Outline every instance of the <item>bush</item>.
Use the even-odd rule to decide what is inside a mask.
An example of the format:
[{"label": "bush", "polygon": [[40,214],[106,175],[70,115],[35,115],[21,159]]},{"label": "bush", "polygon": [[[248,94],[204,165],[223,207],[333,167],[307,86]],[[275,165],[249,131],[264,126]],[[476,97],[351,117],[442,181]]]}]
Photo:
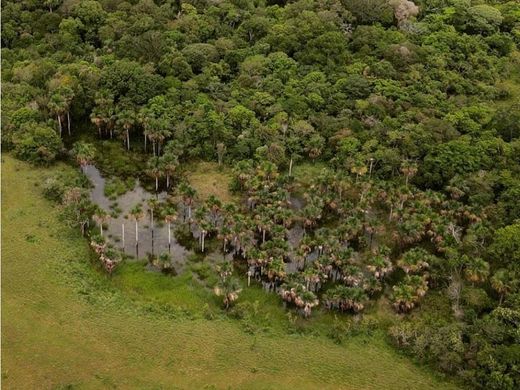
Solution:
[{"label": "bush", "polygon": [[55,160],[63,147],[62,141],[54,130],[46,126],[33,122],[23,127],[18,134],[13,135],[13,149],[16,156],[21,159],[27,161],[37,164],[48,164]]}]

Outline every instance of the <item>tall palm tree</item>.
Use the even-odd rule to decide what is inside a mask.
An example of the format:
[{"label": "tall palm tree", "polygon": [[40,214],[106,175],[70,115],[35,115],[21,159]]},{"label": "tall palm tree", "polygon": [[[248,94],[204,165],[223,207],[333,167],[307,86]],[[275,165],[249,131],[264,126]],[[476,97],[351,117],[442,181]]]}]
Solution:
[{"label": "tall palm tree", "polygon": [[216,196],[212,195],[210,195],[208,199],[206,201],[206,205],[209,210],[213,224],[216,227],[222,208],[222,203]]},{"label": "tall palm tree", "polygon": [[189,221],[191,221],[192,213],[192,208],[195,198],[196,194],[196,190],[187,183],[180,183],[179,190],[181,194],[183,199],[184,209],[184,221],[187,217]]},{"label": "tall palm tree", "polygon": [[148,205],[148,210],[150,213],[150,225],[152,229],[152,250],[153,248],[153,244],[155,229],[154,212],[157,207],[159,202],[155,198],[151,198],[146,201],[147,207]]},{"label": "tall palm tree", "polygon": [[208,208],[204,205],[203,205],[197,209],[195,213],[195,219],[200,231],[200,236],[199,236],[201,248],[201,252],[204,252],[205,248],[205,239],[213,225],[211,223],[208,219]]},{"label": "tall palm tree", "polygon": [[160,158],[160,164],[166,177],[166,188],[169,189],[170,187],[170,177],[174,174],[177,169],[179,165],[178,157],[174,154],[170,152],[165,152]]},{"label": "tall palm tree", "polygon": [[59,127],[59,131],[60,137],[62,136],[63,126],[63,116],[67,110],[67,104],[68,104],[66,99],[63,95],[58,93],[54,93],[50,98],[48,103],[48,107],[54,114],[57,118]]},{"label": "tall palm tree", "polygon": [[117,118],[116,123],[121,126],[124,130],[125,134],[125,142],[128,152],[130,149],[130,131],[135,125],[137,121],[137,116],[135,110],[125,107],[121,108],[119,106],[116,114]]},{"label": "tall palm tree", "polygon": [[159,186],[159,178],[163,176],[163,172],[161,168],[161,162],[159,158],[154,156],[155,157],[152,157],[148,160],[146,173],[155,180],[155,192],[158,192]]},{"label": "tall palm tree", "polygon": [[102,131],[102,127],[104,123],[103,118],[100,107],[94,107],[94,108],[90,115],[91,122],[95,125],[98,131],[98,135],[101,139]]},{"label": "tall palm tree", "polygon": [[136,246],[137,246],[139,242],[138,227],[138,223],[143,217],[144,215],[141,204],[136,204],[131,210],[129,214],[129,215],[135,222],[135,228]]},{"label": "tall palm tree", "polygon": [[164,211],[165,216],[164,217],[165,223],[167,224],[168,230],[168,245],[170,248],[171,244],[171,223],[176,221],[177,219],[177,210],[171,205],[169,205]]},{"label": "tall palm tree", "polygon": [[103,237],[103,224],[107,222],[110,218],[110,215],[105,211],[99,207],[97,207],[96,211],[93,216],[94,221],[99,225],[100,231],[100,236]]}]

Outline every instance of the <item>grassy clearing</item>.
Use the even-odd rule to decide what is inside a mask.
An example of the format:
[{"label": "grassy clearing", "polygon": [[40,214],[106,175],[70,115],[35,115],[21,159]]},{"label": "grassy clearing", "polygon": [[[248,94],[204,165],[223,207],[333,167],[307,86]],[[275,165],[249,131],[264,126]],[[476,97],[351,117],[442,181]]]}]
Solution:
[{"label": "grassy clearing", "polygon": [[213,195],[220,199],[223,202],[232,202],[237,200],[229,191],[229,187],[232,177],[229,167],[219,167],[218,164],[210,162],[199,162],[193,164],[186,169],[188,179],[191,185],[196,189],[199,196],[204,200]]},{"label": "grassy clearing", "polygon": [[[2,276],[2,383],[4,389],[92,389],[103,388],[190,389],[194,388],[269,389],[403,389],[419,389],[454,388],[398,354],[379,337],[351,337],[340,346],[324,336],[294,335],[278,332],[251,334],[245,332],[240,322],[217,314],[213,321],[197,315],[206,299],[213,305],[208,291],[202,290],[186,275],[173,278],[142,271],[142,264],[126,264],[111,280],[89,263],[90,254],[86,241],[75,231],[64,226],[59,220],[56,208],[41,196],[39,189],[35,186],[49,170],[35,169],[4,155],[2,167],[2,233],[3,253]],[[180,311],[172,311],[173,317],[152,309],[165,303],[182,306],[194,314],[189,316]],[[256,288],[244,291],[243,300],[274,300]],[[283,312],[278,303],[272,301],[270,321],[278,322]],[[63,165],[52,169],[68,170]]]},{"label": "grassy clearing", "polygon": [[325,164],[321,162],[304,162],[297,165],[293,168],[293,174],[296,182],[303,186],[303,187],[307,187],[321,174],[322,170],[326,168]]}]

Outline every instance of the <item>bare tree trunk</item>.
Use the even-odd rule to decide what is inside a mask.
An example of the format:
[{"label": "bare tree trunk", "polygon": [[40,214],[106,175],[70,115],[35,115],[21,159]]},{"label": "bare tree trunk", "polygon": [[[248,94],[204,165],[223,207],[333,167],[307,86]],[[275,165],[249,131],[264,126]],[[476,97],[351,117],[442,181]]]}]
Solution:
[{"label": "bare tree trunk", "polygon": [[138,223],[136,219],[135,226],[135,231],[136,235],[135,233],[136,239],[136,245],[138,245]]},{"label": "bare tree trunk", "polygon": [[130,144],[129,129],[126,129],[126,139],[127,149],[129,152],[130,148]]},{"label": "bare tree trunk", "polygon": [[70,117],[70,113],[71,112],[67,111],[67,117],[68,133],[69,137],[71,134],[71,126]]},{"label": "bare tree trunk", "polygon": [[291,157],[289,165],[289,176],[292,176],[293,160],[293,158]]},{"label": "bare tree trunk", "polygon": [[169,181],[170,177],[169,173],[167,173],[166,178],[166,187],[169,188],[170,186]]},{"label": "bare tree trunk", "polygon": [[62,135],[62,127],[61,118],[59,114],[58,113],[57,117],[59,125],[60,138]]},{"label": "bare tree trunk", "polygon": [[202,232],[202,236],[201,247],[202,252],[204,252],[205,240],[205,234],[206,233]]},{"label": "bare tree trunk", "polygon": [[122,227],[122,238],[123,252],[125,248],[125,227],[123,222]]},{"label": "bare tree trunk", "polygon": [[158,178],[156,175],[155,180],[155,191],[158,192]]},{"label": "bare tree trunk", "polygon": [[170,247],[171,243],[171,222],[168,222],[168,244]]},{"label": "bare tree trunk", "polygon": [[145,132],[144,134],[144,150],[145,154],[147,150],[147,136]]},{"label": "bare tree trunk", "polygon": [[100,223],[100,234],[102,238],[103,236],[103,225],[101,221]]}]

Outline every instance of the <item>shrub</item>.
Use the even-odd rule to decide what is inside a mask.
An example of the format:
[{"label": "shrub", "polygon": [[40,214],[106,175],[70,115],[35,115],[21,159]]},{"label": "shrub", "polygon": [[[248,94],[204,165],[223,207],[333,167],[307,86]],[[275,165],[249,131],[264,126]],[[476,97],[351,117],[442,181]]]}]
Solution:
[{"label": "shrub", "polygon": [[19,133],[13,136],[14,153],[20,159],[37,164],[47,164],[55,160],[63,146],[60,138],[54,130],[44,125],[42,125],[32,122],[21,129]]}]

